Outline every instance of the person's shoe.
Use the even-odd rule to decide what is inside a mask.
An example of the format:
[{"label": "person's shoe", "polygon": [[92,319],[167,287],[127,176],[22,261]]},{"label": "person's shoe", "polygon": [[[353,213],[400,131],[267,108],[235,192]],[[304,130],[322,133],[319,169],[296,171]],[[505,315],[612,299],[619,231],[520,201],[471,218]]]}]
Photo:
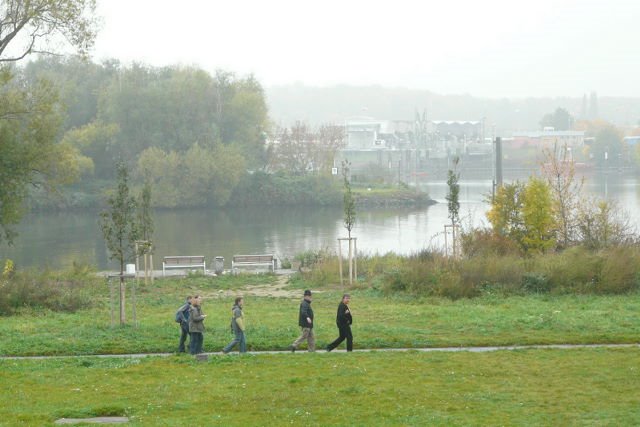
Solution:
[{"label": "person's shoe", "polygon": [[292,345],[291,346],[290,344],[289,349],[292,353],[295,353],[296,349],[297,348]]},{"label": "person's shoe", "polygon": [[331,352],[332,350],[333,349],[329,346],[326,346],[326,352]]}]

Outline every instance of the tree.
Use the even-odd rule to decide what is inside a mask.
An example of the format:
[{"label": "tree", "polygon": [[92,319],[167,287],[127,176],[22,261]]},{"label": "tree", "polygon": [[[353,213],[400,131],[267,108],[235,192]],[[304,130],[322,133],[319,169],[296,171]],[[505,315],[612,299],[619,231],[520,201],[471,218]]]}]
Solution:
[{"label": "tree", "polygon": [[498,188],[494,198],[491,202],[491,207],[487,213],[487,217],[492,226],[493,230],[500,235],[507,237],[521,244],[525,229],[522,217],[522,194],[524,187],[522,183],[515,182],[510,184],[506,184]]},{"label": "tree", "polygon": [[344,190],[343,200],[344,220],[344,226],[347,230],[349,239],[351,239],[351,232],[355,225],[356,219],[355,200],[351,189],[350,178],[350,162],[342,161],[342,170]]},{"label": "tree", "polygon": [[539,178],[531,177],[524,189],[522,196],[522,215],[525,231],[522,241],[524,247],[527,252],[544,252],[554,247],[555,241],[553,236],[554,226],[555,225],[552,212],[552,201],[549,187],[545,181]]},{"label": "tree", "polygon": [[[348,232],[348,242],[349,246],[348,250],[349,274],[349,283],[352,284],[354,277],[354,252],[352,248],[352,241],[351,232],[355,225],[356,219],[355,201],[351,190],[350,179],[350,163],[342,160],[342,170],[344,190],[343,200],[344,218],[344,226]],[[340,268],[341,282],[342,280],[342,261],[340,258]]]},{"label": "tree", "polygon": [[59,184],[71,181],[78,175],[79,164],[73,161],[78,156],[69,144],[54,145],[62,119],[57,91],[49,82],[42,80],[28,82],[19,76],[9,64],[21,60],[31,53],[49,51],[55,38],[60,37],[66,40],[82,54],[94,43],[95,35],[92,14],[95,9],[95,0],[0,0],[0,100],[0,190],[0,241],[7,240],[10,244],[15,236],[13,226],[20,221],[23,211],[23,203],[30,186],[47,186],[52,189]]},{"label": "tree", "polygon": [[559,131],[564,131],[572,129],[575,121],[571,114],[566,110],[562,108],[557,108],[553,113],[547,114],[541,119],[540,124],[541,128],[547,127],[551,127]]},{"label": "tree", "polygon": [[0,0],[0,62],[11,62],[20,60],[33,53],[49,53],[52,45],[56,40],[61,39],[68,41],[81,55],[86,55],[93,44],[96,36],[94,14],[96,6],[96,0]]},{"label": "tree", "polygon": [[449,169],[447,182],[448,190],[446,197],[448,209],[448,216],[451,221],[452,227],[459,223],[459,208],[460,210],[459,196],[460,186],[458,182],[460,174],[455,171],[459,158],[454,158],[454,169]]},{"label": "tree", "polygon": [[553,211],[555,222],[557,226],[557,241],[560,246],[565,248],[571,244],[576,238],[576,219],[578,204],[578,197],[581,192],[583,180],[576,180],[575,173],[575,164],[569,155],[569,151],[567,147],[563,146],[559,155],[555,146],[553,151],[548,148],[543,149],[543,156],[544,160],[541,166],[542,172],[551,190],[553,203]]},{"label": "tree", "polygon": [[592,154],[597,165],[604,167],[621,166],[621,162],[624,157],[625,151],[625,147],[623,143],[621,133],[612,125],[600,128],[595,134],[595,138],[592,148]]},{"label": "tree", "polygon": [[577,224],[581,242],[586,246],[590,248],[595,249],[632,242],[637,239],[636,228],[626,213],[614,202],[590,198],[583,201],[580,205],[578,213]]},{"label": "tree", "polygon": [[14,76],[8,68],[0,69],[0,148],[0,241],[5,240],[11,244],[16,234],[13,228],[21,220],[23,212],[23,203],[31,186],[53,189],[60,185],[74,181],[81,172],[83,163],[78,153],[68,144],[54,144],[62,119],[57,93],[50,83],[43,81],[29,85],[19,76]]},{"label": "tree", "polygon": [[135,258],[135,241],[140,239],[140,232],[136,214],[136,199],[130,194],[129,183],[129,171],[123,162],[119,162],[117,168],[117,189],[108,199],[108,208],[100,213],[100,225],[111,259],[118,262],[120,270],[120,323],[124,324],[125,316],[124,305],[125,295],[124,281],[125,263]]}]

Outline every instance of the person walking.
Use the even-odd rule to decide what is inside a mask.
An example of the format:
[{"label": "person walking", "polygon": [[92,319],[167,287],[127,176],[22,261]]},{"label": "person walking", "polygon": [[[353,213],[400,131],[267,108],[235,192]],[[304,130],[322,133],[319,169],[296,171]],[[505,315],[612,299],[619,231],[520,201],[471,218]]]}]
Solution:
[{"label": "person walking", "polygon": [[182,353],[185,352],[185,344],[187,336],[190,336],[189,331],[189,321],[192,296],[187,296],[186,301],[176,312],[176,318],[179,322],[181,330],[181,334],[179,342],[178,352]]},{"label": "person walking", "polygon": [[246,353],[246,342],[244,333],[245,329],[243,310],[243,297],[239,297],[235,299],[234,305],[232,308],[231,329],[235,336],[233,340],[226,346],[222,350],[225,354],[229,353],[236,344],[239,344],[239,353]]},{"label": "person walking", "polygon": [[303,299],[300,305],[299,314],[299,325],[302,331],[300,336],[293,342],[289,348],[291,352],[295,352],[297,348],[303,341],[307,340],[308,344],[308,352],[315,352],[315,338],[313,330],[313,325],[314,315],[311,306],[312,298],[312,294],[310,290],[305,290]]},{"label": "person walking", "polygon": [[353,339],[351,330],[352,318],[351,312],[348,306],[351,298],[349,294],[344,294],[337,310],[336,324],[339,331],[339,337],[326,347],[326,351],[330,352],[342,343],[346,338],[347,342],[347,351],[350,352],[353,350]]},{"label": "person walking", "polygon": [[199,354],[203,352],[203,334],[205,330],[203,321],[205,320],[206,316],[202,311],[201,306],[202,300],[200,296],[196,295],[192,300],[192,304],[190,309],[189,324],[189,331],[191,336],[190,343],[190,353],[194,355]]}]

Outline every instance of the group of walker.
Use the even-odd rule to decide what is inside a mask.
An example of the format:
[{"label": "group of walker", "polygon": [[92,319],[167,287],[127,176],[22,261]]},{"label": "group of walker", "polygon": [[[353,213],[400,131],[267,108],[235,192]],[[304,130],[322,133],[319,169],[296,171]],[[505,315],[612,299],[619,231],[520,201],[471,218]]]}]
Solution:
[{"label": "group of walker", "polygon": [[[178,352],[186,352],[186,339],[189,335],[189,353],[195,355],[203,352],[203,345],[204,321],[207,316],[202,311],[201,306],[202,298],[198,295],[187,297],[185,304],[180,307],[176,313],[175,320],[180,324],[181,330]],[[289,346],[290,352],[295,352],[300,344],[306,340],[308,344],[308,352],[314,352],[316,348],[314,330],[314,314],[311,307],[312,295],[311,290],[305,290],[299,311],[299,319],[298,323],[301,329],[301,335]],[[339,332],[339,337],[331,343],[326,346],[326,351],[330,352],[338,346],[346,339],[347,352],[353,351],[353,339],[351,330],[352,316],[349,308],[350,294],[344,294],[338,307],[336,321]],[[226,355],[237,345],[240,353],[246,353],[246,347],[244,315],[242,310],[244,302],[242,297],[237,297],[232,308],[231,323],[231,330],[234,335],[234,339],[221,350]]]}]

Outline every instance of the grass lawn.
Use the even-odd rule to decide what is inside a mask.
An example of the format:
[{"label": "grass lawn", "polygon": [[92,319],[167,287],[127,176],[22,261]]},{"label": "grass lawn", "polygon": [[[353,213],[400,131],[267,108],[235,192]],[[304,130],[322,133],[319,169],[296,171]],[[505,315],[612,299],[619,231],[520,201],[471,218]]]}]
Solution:
[{"label": "grass lawn", "polygon": [[82,417],[102,415],[128,415],[134,425],[163,426],[188,425],[345,425],[354,426],[389,425],[630,425],[640,425],[640,349],[573,349],[569,350],[527,350],[484,353],[336,353],[212,356],[208,362],[197,362],[190,356],[140,359],[105,359],[93,358],[49,360],[0,360],[0,425],[49,425],[58,417]]},{"label": "grass lawn", "polygon": [[[274,286],[279,279],[273,275],[215,278],[197,277],[159,280],[152,286],[138,288],[137,295],[138,326],[110,327],[109,289],[103,281],[97,281],[93,286],[94,307],[73,313],[21,309],[17,315],[2,318],[0,325],[0,355],[44,355],[157,352],[171,352],[177,348],[179,327],[173,320],[174,312],[187,294],[204,294],[203,311],[208,315],[204,342],[206,351],[218,351],[232,338],[229,329],[230,310],[235,295],[245,295],[245,311],[247,319],[247,342],[250,350],[284,349],[298,336],[297,320],[301,289],[289,289],[293,294],[283,297],[253,296],[252,286],[261,285]],[[573,343],[637,343],[640,339],[640,294],[617,296],[566,296],[484,297],[454,301],[428,298],[388,297],[372,290],[354,289],[352,293],[353,328],[355,348],[470,346],[499,345]],[[314,294],[315,327],[318,344],[321,348],[336,337],[335,312],[342,292],[336,289],[322,289]]]}]

